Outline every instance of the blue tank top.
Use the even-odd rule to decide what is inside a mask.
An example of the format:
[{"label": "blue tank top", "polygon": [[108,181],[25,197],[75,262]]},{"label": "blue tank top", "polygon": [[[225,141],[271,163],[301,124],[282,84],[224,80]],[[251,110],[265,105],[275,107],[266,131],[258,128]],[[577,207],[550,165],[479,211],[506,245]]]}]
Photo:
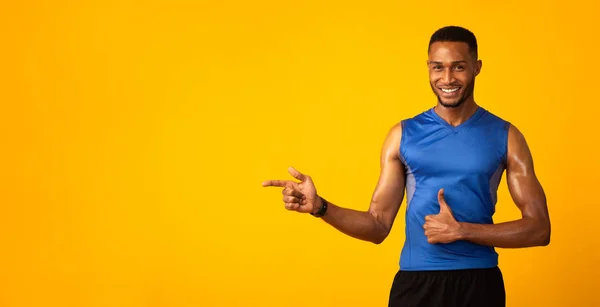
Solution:
[{"label": "blue tank top", "polygon": [[414,117],[402,121],[403,130],[400,146],[400,155],[406,169],[406,189],[407,205],[405,218],[406,224],[405,232],[406,238],[400,257],[400,269],[409,271],[422,270],[447,270],[495,267],[498,263],[498,255],[493,247],[480,245],[466,241],[457,241],[447,244],[429,244],[423,230],[426,215],[439,213],[438,192],[443,187],[445,198],[457,221],[462,222],[492,224],[497,196],[497,189],[504,172],[506,164],[507,144],[509,123],[478,106],[477,111],[468,119],[457,127],[453,127],[440,117],[432,108]]}]

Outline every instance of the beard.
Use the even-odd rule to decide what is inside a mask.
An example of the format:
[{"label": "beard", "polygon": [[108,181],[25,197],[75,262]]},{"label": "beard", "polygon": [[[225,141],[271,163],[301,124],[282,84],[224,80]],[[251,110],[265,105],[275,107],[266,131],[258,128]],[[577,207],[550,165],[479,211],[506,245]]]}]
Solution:
[{"label": "beard", "polygon": [[452,102],[444,102],[440,96],[437,91],[438,89],[434,85],[430,84],[433,91],[436,96],[439,103],[443,106],[447,108],[456,108],[462,105],[466,100],[472,96],[474,91],[475,79],[473,79],[464,89],[463,93],[456,101]]}]

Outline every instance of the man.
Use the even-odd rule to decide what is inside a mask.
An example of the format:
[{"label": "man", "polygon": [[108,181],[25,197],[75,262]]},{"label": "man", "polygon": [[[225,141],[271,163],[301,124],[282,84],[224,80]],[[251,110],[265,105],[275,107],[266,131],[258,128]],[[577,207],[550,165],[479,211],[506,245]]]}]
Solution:
[{"label": "man", "polygon": [[[505,288],[495,248],[521,248],[548,245],[550,240],[550,224],[545,194],[535,174],[531,154],[524,137],[516,127],[479,106],[473,97],[475,78],[481,72],[482,62],[478,59],[477,42],[473,33],[461,27],[449,26],[437,30],[430,38],[427,63],[431,87],[437,98],[437,105],[412,118],[405,119],[393,126],[387,134],[380,156],[380,175],[367,212],[349,209],[328,202],[318,194],[311,177],[290,167],[289,173],[300,181],[274,180],[263,182],[263,186],[282,187],[285,208],[319,217],[338,230],[355,238],[379,244],[388,236],[406,191],[407,200],[406,221],[406,238],[400,259],[400,268],[393,281],[389,298],[389,306],[505,306]],[[523,216],[517,220],[495,224],[492,218],[495,210],[497,188],[505,170],[510,195]]]}]

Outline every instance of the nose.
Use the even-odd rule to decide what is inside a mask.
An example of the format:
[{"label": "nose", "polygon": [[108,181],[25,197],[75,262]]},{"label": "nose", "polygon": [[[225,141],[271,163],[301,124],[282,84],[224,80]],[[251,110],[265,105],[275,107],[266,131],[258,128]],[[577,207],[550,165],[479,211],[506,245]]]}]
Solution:
[{"label": "nose", "polygon": [[441,80],[442,80],[444,84],[450,84],[454,81],[454,77],[451,69],[447,69],[442,73],[442,77]]}]

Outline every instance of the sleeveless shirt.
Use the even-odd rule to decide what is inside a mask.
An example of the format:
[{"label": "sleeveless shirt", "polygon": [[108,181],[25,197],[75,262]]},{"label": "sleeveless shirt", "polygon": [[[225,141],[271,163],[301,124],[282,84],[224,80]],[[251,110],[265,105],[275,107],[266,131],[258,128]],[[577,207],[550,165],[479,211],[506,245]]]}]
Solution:
[{"label": "sleeveless shirt", "polygon": [[441,118],[432,108],[414,117],[402,120],[402,135],[400,145],[400,156],[406,170],[406,184],[407,206],[405,216],[405,232],[406,238],[400,256],[400,269],[409,271],[424,270],[450,270],[495,267],[498,263],[498,255],[493,247],[480,245],[470,242],[461,240],[446,244],[432,244],[427,241],[423,227],[426,215],[439,213],[440,208],[437,197],[439,189],[444,188],[444,197],[457,221],[462,222],[492,224],[497,198],[497,190],[505,169],[506,163],[509,123],[479,106],[475,113],[459,126],[454,127]]}]

